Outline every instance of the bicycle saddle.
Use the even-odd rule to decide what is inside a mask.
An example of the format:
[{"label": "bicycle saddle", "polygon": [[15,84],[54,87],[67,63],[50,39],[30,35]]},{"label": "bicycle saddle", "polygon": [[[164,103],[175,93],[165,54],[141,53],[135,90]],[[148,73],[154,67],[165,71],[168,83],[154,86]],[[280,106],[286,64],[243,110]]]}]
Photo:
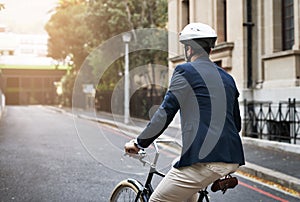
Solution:
[{"label": "bicycle saddle", "polygon": [[226,175],[223,179],[219,179],[214,182],[211,187],[211,191],[215,192],[220,190],[224,193],[223,194],[228,190],[226,189],[231,189],[235,187],[238,183],[238,181],[236,177],[232,177],[231,175]]}]

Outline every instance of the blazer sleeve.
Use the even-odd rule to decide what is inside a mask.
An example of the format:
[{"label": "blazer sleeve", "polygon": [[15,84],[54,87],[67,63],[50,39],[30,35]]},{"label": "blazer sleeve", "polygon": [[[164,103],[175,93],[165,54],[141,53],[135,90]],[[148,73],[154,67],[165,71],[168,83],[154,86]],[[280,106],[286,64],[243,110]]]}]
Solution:
[{"label": "blazer sleeve", "polygon": [[186,90],[187,82],[182,75],[185,72],[176,67],[173,75],[171,79],[170,86],[165,96],[163,101],[158,110],[157,110],[145,129],[143,131],[137,138],[138,145],[144,148],[148,147],[154,140],[160,136],[172,121],[177,112],[180,108],[180,100],[184,99]]},{"label": "blazer sleeve", "polygon": [[238,99],[239,95],[238,91],[237,94],[237,95],[234,102],[234,113],[233,111],[235,125],[237,129],[238,132],[242,131],[241,130],[241,119],[239,105]]}]

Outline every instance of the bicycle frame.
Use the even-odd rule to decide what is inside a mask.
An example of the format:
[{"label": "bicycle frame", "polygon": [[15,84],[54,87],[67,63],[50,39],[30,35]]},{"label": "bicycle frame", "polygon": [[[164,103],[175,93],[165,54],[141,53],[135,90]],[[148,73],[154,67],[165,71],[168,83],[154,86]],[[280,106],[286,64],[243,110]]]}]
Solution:
[{"label": "bicycle frame", "polygon": [[[146,164],[150,165],[150,167],[146,180],[145,184],[141,187],[141,186],[138,187],[138,191],[139,190],[135,199],[135,202],[137,202],[141,196],[141,194],[144,194],[149,199],[154,190],[151,183],[154,175],[157,175],[161,177],[165,177],[165,174],[160,172],[156,169],[156,164],[158,160],[159,154],[159,149],[157,143],[174,143],[180,146],[182,146],[180,144],[173,140],[160,139],[153,142],[153,145],[155,150],[155,154],[154,158],[152,162],[149,162],[145,160],[144,159],[146,152],[142,151],[136,156],[132,156],[135,158],[139,159],[144,165]],[[200,202],[204,200],[204,199],[208,202],[209,202],[208,193],[207,189],[205,189],[199,191],[199,195],[198,202]],[[137,184],[141,184],[135,180],[133,179],[127,179],[129,180],[133,180],[132,182],[138,186]]]},{"label": "bicycle frame", "polygon": [[154,190],[151,183],[154,175],[156,174],[157,175],[161,177],[165,177],[165,174],[160,172],[156,169],[156,164],[160,153],[157,145],[157,142],[163,142],[158,140],[152,143],[155,149],[155,156],[153,160],[153,162],[149,162],[143,159],[145,153],[141,152],[141,156],[138,158],[144,165],[146,164],[150,165],[150,168],[147,176],[146,181],[142,189],[139,189],[139,191],[135,200],[137,202],[141,195],[142,194],[143,194],[147,195],[148,199],[150,197]]},{"label": "bicycle frame", "polygon": [[152,172],[150,171],[147,177],[147,179],[144,186],[143,185],[142,189],[139,189],[139,191],[136,197],[135,201],[137,202],[141,195],[142,194],[144,194],[148,197],[146,198],[150,198],[150,197],[154,190],[151,183],[152,179],[155,173],[156,174],[162,177],[166,176],[164,174],[159,172],[155,170],[155,171]]}]

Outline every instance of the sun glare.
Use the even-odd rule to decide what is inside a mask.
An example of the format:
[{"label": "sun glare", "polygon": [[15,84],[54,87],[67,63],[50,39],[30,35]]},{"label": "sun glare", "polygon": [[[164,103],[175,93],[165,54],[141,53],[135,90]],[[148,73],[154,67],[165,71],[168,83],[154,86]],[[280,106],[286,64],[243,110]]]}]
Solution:
[{"label": "sun glare", "polygon": [[8,30],[17,33],[25,33],[36,34],[45,33],[44,26],[49,19],[51,10],[53,10],[56,5],[57,0],[1,0],[0,3],[3,3],[6,8],[0,11],[0,25],[6,26]]}]

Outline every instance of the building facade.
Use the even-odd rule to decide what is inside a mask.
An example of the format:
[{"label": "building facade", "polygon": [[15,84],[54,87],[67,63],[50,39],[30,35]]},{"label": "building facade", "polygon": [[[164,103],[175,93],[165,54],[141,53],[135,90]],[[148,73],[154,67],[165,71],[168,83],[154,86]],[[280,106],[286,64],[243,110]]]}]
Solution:
[{"label": "building facade", "polygon": [[[168,13],[169,21],[168,28],[171,33],[179,33],[186,24],[193,22],[200,22],[205,23],[213,27],[216,31],[218,35],[217,44],[211,55],[211,59],[222,67],[234,77],[241,94],[240,99],[244,100],[281,102],[293,98],[300,100],[300,25],[300,0],[269,0],[265,1],[255,0],[169,0],[168,5]],[[179,40],[169,36],[169,54],[170,59],[169,66],[171,70],[179,63],[184,62],[183,52],[183,48],[178,41]]]},{"label": "building facade", "polygon": [[67,67],[59,65],[51,58],[47,56],[47,45],[48,35],[19,34],[15,33],[7,32],[4,26],[0,27],[0,87],[6,98],[6,105],[49,104],[57,104],[59,101],[57,90],[57,85],[60,81],[67,71]]},{"label": "building facade", "polygon": [[[239,97],[241,113],[243,120],[243,129],[242,134],[246,136],[296,144],[300,143],[300,77],[300,0],[176,0],[168,0],[169,34],[169,62],[170,76],[177,64],[184,62],[183,46],[178,41],[178,35],[185,25],[192,22],[201,22],[209,25],[216,30],[218,37],[216,45],[211,54],[211,60],[216,63],[234,77],[240,93]],[[175,120],[175,124],[179,124],[178,116]]]},{"label": "building facade", "polygon": [[62,77],[66,72],[66,70],[52,69],[51,68],[45,69],[46,68],[34,69],[29,68],[27,69],[21,69],[17,67],[16,68],[10,67],[12,68],[2,68],[0,76],[0,89],[2,89],[5,96],[7,105],[19,105],[42,104],[51,105],[59,103],[57,91],[55,84],[57,82],[59,82]]}]

